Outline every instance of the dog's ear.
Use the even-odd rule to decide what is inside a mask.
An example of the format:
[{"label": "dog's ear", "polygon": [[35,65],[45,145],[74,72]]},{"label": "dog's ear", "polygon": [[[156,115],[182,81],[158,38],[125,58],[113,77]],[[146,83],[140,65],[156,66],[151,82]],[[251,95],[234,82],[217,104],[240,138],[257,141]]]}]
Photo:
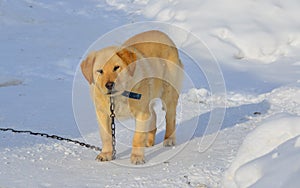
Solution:
[{"label": "dog's ear", "polygon": [[122,60],[123,60],[128,67],[128,71],[131,76],[133,76],[135,69],[136,66],[134,62],[137,60],[137,54],[134,52],[128,49],[124,48],[120,50],[116,53]]},{"label": "dog's ear", "polygon": [[87,57],[81,64],[81,69],[84,76],[87,80],[90,83],[88,84],[92,84],[94,82],[93,75],[93,67],[95,62],[96,52],[91,52]]}]

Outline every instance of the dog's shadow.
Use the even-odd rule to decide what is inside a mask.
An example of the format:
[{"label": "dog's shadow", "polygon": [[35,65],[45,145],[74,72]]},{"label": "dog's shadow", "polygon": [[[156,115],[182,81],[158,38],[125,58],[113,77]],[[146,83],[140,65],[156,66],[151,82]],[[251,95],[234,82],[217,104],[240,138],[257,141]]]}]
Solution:
[{"label": "dog's shadow", "polygon": [[[220,130],[228,128],[233,127],[238,124],[241,124],[249,121],[249,117],[259,116],[265,114],[270,109],[270,105],[268,101],[265,100],[258,103],[253,104],[246,104],[239,106],[227,108],[224,115],[224,119],[221,117],[222,122],[211,120],[211,114],[213,111],[201,114],[200,115],[189,120],[183,122],[177,125],[176,132],[176,148],[184,145],[193,139],[201,137],[215,133]],[[153,159],[162,153],[173,149],[171,148],[162,147],[165,131],[163,130],[157,133],[156,138],[155,149],[148,149],[152,151],[147,153],[148,147],[146,150],[146,159],[149,160]],[[131,152],[131,149],[128,149],[117,155],[122,158],[122,157],[129,156]]]}]

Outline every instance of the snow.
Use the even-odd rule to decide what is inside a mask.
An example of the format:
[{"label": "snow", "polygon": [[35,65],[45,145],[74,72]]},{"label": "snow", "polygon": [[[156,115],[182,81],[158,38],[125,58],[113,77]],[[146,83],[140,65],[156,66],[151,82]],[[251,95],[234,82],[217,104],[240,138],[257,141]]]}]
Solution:
[{"label": "snow", "polygon": [[[162,104],[158,102],[156,108],[158,115],[158,129],[156,145],[146,150],[146,164],[138,167],[129,163],[130,148],[134,126],[133,120],[117,122],[117,159],[111,162],[99,163],[94,160],[98,152],[74,144],[23,134],[0,132],[0,187],[299,187],[300,161],[300,68],[299,1],[268,0],[261,2],[248,0],[242,1],[232,0],[225,3],[217,0],[187,1],[171,0],[167,1],[151,0],[115,0],[107,1],[91,0],[57,1],[31,0],[9,1],[0,1],[0,105],[0,127],[11,127],[17,129],[54,134],[87,142],[101,147],[94,110],[88,95],[88,87],[81,74],[78,65],[89,49],[104,47],[111,42],[119,44],[133,34],[148,29],[161,29],[170,35],[180,50],[180,54],[187,74],[177,111],[177,145],[171,149],[162,147],[164,128],[164,113],[161,109]],[[145,23],[141,21],[155,21]]]},{"label": "snow", "polygon": [[[299,154],[299,147],[294,143],[300,136],[300,129],[299,124],[300,120],[300,116],[293,116],[283,113],[279,113],[269,118],[247,135],[239,149],[239,150],[235,159],[231,166],[225,175],[225,187],[248,187],[253,186],[264,187],[268,186],[275,187],[290,187],[292,184],[295,188],[299,182],[295,181],[291,182],[289,178],[299,172],[300,168],[300,161],[298,160]],[[280,180],[279,183],[271,180]]]}]

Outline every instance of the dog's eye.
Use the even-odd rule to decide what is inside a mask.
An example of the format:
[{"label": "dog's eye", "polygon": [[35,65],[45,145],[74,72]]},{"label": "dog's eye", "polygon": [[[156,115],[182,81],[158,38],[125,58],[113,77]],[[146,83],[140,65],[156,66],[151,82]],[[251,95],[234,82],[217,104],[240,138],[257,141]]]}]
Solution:
[{"label": "dog's eye", "polygon": [[120,67],[121,66],[116,65],[118,66],[115,66],[113,70],[114,72],[118,70]]},{"label": "dog's eye", "polygon": [[103,74],[103,70],[101,69],[97,70],[98,73]]}]

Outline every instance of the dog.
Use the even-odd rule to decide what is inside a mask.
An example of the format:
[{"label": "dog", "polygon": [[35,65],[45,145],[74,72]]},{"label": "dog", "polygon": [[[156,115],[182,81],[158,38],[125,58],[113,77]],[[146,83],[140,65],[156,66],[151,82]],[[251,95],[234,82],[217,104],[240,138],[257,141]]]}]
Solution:
[{"label": "dog", "polygon": [[[90,86],[91,95],[95,108],[101,136],[102,146],[102,152],[95,158],[100,161],[108,161],[112,160],[113,150],[112,141],[110,112],[110,97],[113,96],[115,104],[115,113],[117,118],[130,117],[135,118],[136,127],[135,132],[133,137],[132,150],[130,159],[132,164],[141,164],[145,163],[144,148],[155,145],[156,123],[156,115],[154,110],[152,100],[160,97],[163,104],[163,108],[166,112],[166,130],[163,144],[166,146],[175,146],[176,138],[175,132],[176,128],[176,108],[181,87],[183,66],[179,57],[178,51],[173,41],[169,38],[167,34],[157,30],[151,30],[136,35],[130,38],[120,46],[110,46],[98,51],[90,52],[81,64],[81,69],[83,74]],[[136,97],[130,97],[131,93],[134,96],[140,96],[140,100]]]}]

